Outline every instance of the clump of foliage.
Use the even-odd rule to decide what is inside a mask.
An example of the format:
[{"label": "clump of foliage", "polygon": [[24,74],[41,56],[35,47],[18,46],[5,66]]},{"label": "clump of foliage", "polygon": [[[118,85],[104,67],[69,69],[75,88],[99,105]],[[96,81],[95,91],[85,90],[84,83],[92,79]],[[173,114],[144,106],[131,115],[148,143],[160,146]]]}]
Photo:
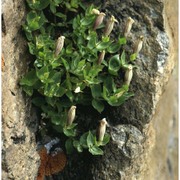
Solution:
[{"label": "clump of foliage", "polygon": [[41,110],[44,119],[49,120],[54,130],[67,136],[66,145],[67,152],[71,153],[72,149],[76,148],[79,153],[84,149],[88,149],[91,154],[96,155],[104,154],[100,147],[105,145],[109,142],[110,136],[106,133],[101,143],[97,138],[95,130],[77,133],[77,123],[72,122],[68,124],[67,121],[69,112],[71,107],[81,105],[93,106],[99,113],[103,113],[105,102],[111,106],[119,106],[133,94],[128,92],[129,87],[129,83],[124,83],[120,86],[116,82],[120,77],[118,72],[127,70],[130,62],[136,58],[136,54],[132,54],[129,58],[126,54],[122,46],[126,44],[126,38],[120,35],[115,39],[111,39],[110,35],[103,34],[106,25],[102,22],[98,27],[94,28],[95,22],[99,14],[93,13],[93,6],[85,7],[80,0],[27,0],[30,10],[27,15],[26,22],[23,26],[28,41],[29,51],[34,56],[34,62],[28,73],[21,79],[20,83],[24,91],[30,96],[32,96],[32,102]]}]

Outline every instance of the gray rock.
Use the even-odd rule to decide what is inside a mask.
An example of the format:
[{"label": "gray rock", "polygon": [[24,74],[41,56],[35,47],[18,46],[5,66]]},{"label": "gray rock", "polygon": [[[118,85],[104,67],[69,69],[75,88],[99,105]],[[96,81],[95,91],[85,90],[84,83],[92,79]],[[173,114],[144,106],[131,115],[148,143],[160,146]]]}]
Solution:
[{"label": "gray rock", "polygon": [[[108,180],[113,179],[115,180],[140,179],[148,178],[146,170],[150,171],[148,157],[154,146],[155,142],[155,133],[151,122],[156,110],[157,105],[174,66],[174,62],[168,56],[173,52],[169,52],[169,45],[170,41],[165,30],[163,13],[164,1],[158,0],[148,0],[144,1],[136,0],[108,0],[104,0],[102,4],[102,11],[108,15],[113,14],[119,22],[116,26],[112,36],[116,37],[117,31],[123,32],[124,23],[126,18],[130,15],[135,21],[132,30],[129,45],[125,48],[132,50],[134,42],[140,34],[146,38],[142,50],[135,63],[138,67],[134,70],[134,74],[130,90],[136,95],[131,98],[123,105],[119,107],[108,108],[102,116],[106,117],[111,126],[108,130],[111,135],[111,142],[104,148],[105,156],[93,157],[86,152],[79,154],[75,153],[68,157],[68,163],[63,173],[53,178],[65,180],[71,179],[78,180],[84,179],[91,180]],[[30,60],[27,51],[27,46],[21,30],[21,25],[23,24],[26,12],[24,1],[14,1],[2,0],[2,52],[5,64],[2,70],[2,89],[3,93],[2,102],[2,136],[3,140],[2,153],[2,175],[3,179],[14,179],[31,180],[36,178],[39,162],[39,157],[36,151],[35,134],[37,127],[37,121],[30,104],[28,99],[24,94],[18,84],[19,80],[26,71]],[[78,111],[79,121],[86,119],[85,128],[90,124],[96,126],[96,120],[102,117],[93,114],[84,114],[80,116]],[[169,162],[169,166],[172,167],[172,160],[170,156]]]},{"label": "gray rock", "polygon": [[[86,174],[86,179],[91,180],[108,180],[113,179],[117,180],[124,179],[144,179],[145,169],[147,169],[148,155],[153,148],[155,141],[155,133],[153,128],[151,122],[156,110],[156,108],[174,65],[174,63],[168,58],[169,54],[169,39],[165,30],[163,12],[164,5],[163,1],[153,0],[142,1],[138,0],[132,0],[126,1],[122,0],[116,1],[112,0],[104,1],[102,9],[109,17],[112,13],[119,22],[116,26],[112,36],[116,38],[117,30],[123,32],[123,28],[125,21],[128,16],[132,17],[136,21],[133,25],[129,42],[128,50],[132,50],[133,44],[139,35],[143,35],[145,39],[142,50],[134,64],[139,67],[135,69],[130,89],[135,95],[119,107],[115,107],[107,108],[102,116],[107,118],[107,121],[112,125],[111,138],[111,142],[105,148],[105,155],[101,157],[90,157],[84,153],[84,158],[89,160],[84,160],[84,168],[81,161],[81,166],[78,166],[78,161],[74,161],[70,159],[70,163],[65,170],[63,175],[63,179],[83,179],[83,174]],[[67,173],[71,171],[71,176]],[[74,158],[72,154],[71,158]],[[79,171],[79,177],[77,175]]]},{"label": "gray rock", "polygon": [[25,39],[21,30],[22,28],[21,26],[24,21],[26,14],[25,4],[23,0],[17,1],[12,1],[4,0],[2,3],[2,56],[5,65],[2,68],[2,138],[3,142],[2,151],[2,179],[31,180],[35,179],[37,172],[39,164],[39,157],[36,151],[35,137],[35,133],[37,128],[37,121],[31,110],[31,106],[29,100],[24,94],[18,84],[21,77],[27,70],[29,59],[27,52],[27,44]]}]

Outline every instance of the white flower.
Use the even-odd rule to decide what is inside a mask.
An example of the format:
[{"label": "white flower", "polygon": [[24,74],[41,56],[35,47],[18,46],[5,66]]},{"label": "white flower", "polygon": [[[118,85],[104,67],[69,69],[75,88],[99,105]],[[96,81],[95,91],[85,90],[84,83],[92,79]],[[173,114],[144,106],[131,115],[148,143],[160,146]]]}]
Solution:
[{"label": "white flower", "polygon": [[140,36],[136,42],[134,46],[134,47],[133,53],[136,53],[137,54],[141,51],[143,43],[144,37],[142,36]]},{"label": "white flower", "polygon": [[103,60],[104,60],[105,54],[105,50],[101,51],[103,52],[100,52],[98,59],[98,64],[100,65]]},{"label": "white flower", "polygon": [[109,35],[113,29],[114,25],[114,22],[118,22],[112,14],[111,18],[107,21],[105,28],[104,33],[105,36],[109,36]]},{"label": "white flower", "polygon": [[75,118],[76,112],[76,106],[71,106],[71,107],[68,112],[67,125],[68,126],[72,124]]},{"label": "white flower", "polygon": [[81,91],[81,90],[79,86],[73,91],[76,93],[82,92]]},{"label": "white flower", "polygon": [[94,14],[99,15],[100,13],[101,12],[97,9],[93,8],[92,10],[92,14]]},{"label": "white flower", "polygon": [[129,86],[133,76],[133,69],[132,65],[129,65],[125,73],[125,77],[124,78],[125,84]]},{"label": "white flower", "polygon": [[55,53],[55,57],[57,57],[61,51],[64,45],[64,41],[65,37],[64,36],[60,36],[57,41],[56,46]]},{"label": "white flower", "polygon": [[131,29],[134,22],[134,20],[130,17],[128,17],[125,27],[124,34],[125,37],[127,37]]},{"label": "white flower", "polygon": [[100,26],[103,21],[105,14],[106,13],[101,12],[101,14],[100,12],[96,18],[93,28],[95,31],[99,26],[99,24]]},{"label": "white flower", "polygon": [[107,123],[106,118],[104,118],[100,121],[99,126],[97,130],[97,138],[99,142],[102,142],[103,141],[106,130],[106,127]]}]

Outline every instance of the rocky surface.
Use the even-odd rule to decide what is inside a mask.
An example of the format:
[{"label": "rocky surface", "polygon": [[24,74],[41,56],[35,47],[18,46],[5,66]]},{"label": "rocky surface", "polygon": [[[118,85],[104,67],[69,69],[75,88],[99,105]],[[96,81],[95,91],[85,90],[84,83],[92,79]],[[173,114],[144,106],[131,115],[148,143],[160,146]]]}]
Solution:
[{"label": "rocky surface", "polygon": [[[177,112],[176,107],[169,108],[169,104],[177,104],[176,98],[177,88],[174,84],[177,83],[177,75],[174,73],[175,78],[172,78],[168,86],[166,86],[176,61],[177,55],[177,36],[176,20],[177,13],[168,1],[154,0],[147,0],[146,2],[139,0],[121,0],[117,1],[114,0],[102,1],[102,11],[108,15],[113,14],[119,21],[115,28],[122,31],[126,17],[130,16],[136,21],[132,28],[131,39],[133,42],[140,34],[145,37],[143,48],[135,63],[138,67],[134,72],[132,83],[130,90],[136,94],[131,98],[122,106],[118,108],[109,108],[102,116],[106,117],[111,126],[108,130],[111,135],[111,141],[105,148],[105,155],[101,157],[93,157],[86,152],[77,155],[76,153],[68,157],[68,163],[63,173],[52,177],[55,179],[74,180],[82,180],[86,177],[87,180],[107,180],[111,179],[118,180],[124,180],[135,179],[139,180],[150,179],[177,179],[177,127]],[[29,59],[26,43],[21,28],[26,12],[24,1],[11,2],[4,0],[2,3],[2,50],[4,61],[4,65],[2,68],[2,88],[3,92],[2,96],[2,130],[3,146],[2,150],[3,166],[3,179],[35,179],[39,164],[39,158],[36,152],[35,135],[37,127],[37,122],[30,105],[28,98],[22,93],[21,89],[18,85],[19,80],[27,70]],[[94,117],[92,113],[85,118],[90,120],[100,118]],[[174,0],[173,6],[177,7],[177,0]],[[167,89],[163,97],[162,94]]]},{"label": "rocky surface", "polygon": [[[145,179],[168,178],[170,171],[176,176],[177,172],[177,169],[173,171],[172,167],[177,166],[177,160],[174,165],[173,165],[168,158],[168,134],[167,130],[169,126],[170,117],[165,115],[163,110],[169,110],[169,114],[172,115],[172,111],[159,100],[168,95],[166,102],[170,101],[170,104],[176,103],[170,94],[162,95],[166,88],[167,83],[174,67],[175,60],[174,52],[177,52],[171,47],[174,47],[174,40],[171,34],[172,32],[173,22],[170,31],[168,26],[166,12],[170,18],[171,17],[170,12],[166,11],[165,12],[167,3],[162,1],[150,0],[146,1],[146,2],[134,0],[128,1],[116,1],[110,0],[103,3],[102,11],[109,15],[112,14],[117,18],[120,24],[116,25],[116,29],[122,31],[125,19],[130,15],[135,21],[132,30],[131,36],[133,42],[140,34],[145,37],[143,48],[135,63],[138,67],[135,71],[130,89],[136,95],[120,107],[107,109],[105,115],[108,121],[113,126],[109,130],[112,136],[111,142],[105,149],[105,155],[102,157],[94,158],[83,155],[88,160],[80,161],[72,161],[72,164],[69,164],[63,175],[64,179],[83,179],[83,174],[87,174],[87,179],[90,180],[124,179],[122,180],[133,179],[141,180]],[[174,144],[175,152],[177,152],[176,141],[178,139],[174,138]],[[159,109],[161,105],[161,111],[159,115],[162,119],[159,119],[157,113]],[[174,86],[174,93],[178,91]],[[155,157],[153,162],[151,161],[152,157]],[[86,164],[86,169],[82,164]],[[154,122],[156,121],[156,129]],[[178,158],[174,154],[174,158]],[[162,175],[165,170],[167,172]],[[116,35],[116,30],[114,32]],[[79,176],[77,175],[79,171]]]},{"label": "rocky surface", "polygon": [[21,30],[21,26],[24,20],[26,13],[25,5],[23,0],[17,1],[12,1],[4,0],[2,3],[2,67],[2,137],[3,141],[2,152],[2,179],[6,180],[9,179],[14,179],[18,180],[22,179],[27,180],[32,180],[37,172],[39,163],[39,158],[36,152],[35,136],[35,132],[37,128],[37,124],[32,112],[31,109],[30,103],[27,98],[22,91],[18,84],[19,81],[22,76],[27,70],[28,65],[28,61],[27,46]]}]

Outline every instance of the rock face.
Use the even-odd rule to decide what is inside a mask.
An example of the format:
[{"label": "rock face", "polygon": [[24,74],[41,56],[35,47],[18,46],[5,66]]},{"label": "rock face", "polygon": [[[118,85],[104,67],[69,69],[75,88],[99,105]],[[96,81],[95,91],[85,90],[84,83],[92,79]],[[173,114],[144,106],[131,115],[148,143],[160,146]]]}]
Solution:
[{"label": "rock face", "polygon": [[[118,21],[120,22],[113,33],[116,35],[116,30],[123,31],[124,21],[129,16],[135,20],[131,33],[131,41],[135,41],[139,35],[143,35],[145,39],[143,48],[135,63],[138,67],[134,72],[132,83],[130,90],[135,93],[134,97],[128,100],[125,104],[120,107],[107,109],[104,115],[112,126],[109,130],[112,139],[108,146],[106,146],[104,156],[95,158],[86,156],[86,160],[77,161],[80,157],[72,161],[68,166],[61,178],[66,179],[83,179],[86,173],[86,179],[91,180],[99,180],[116,179],[114,180],[141,179],[154,179],[162,177],[170,177],[169,173],[176,175],[177,170],[169,171],[168,166],[172,167],[177,165],[177,160],[173,166],[172,161],[172,157],[168,165],[166,162],[169,161],[167,157],[168,138],[168,134],[166,134],[170,119],[165,116],[162,110],[159,116],[166,121],[164,122],[160,121],[157,112],[159,110],[158,106],[168,109],[168,107],[164,105],[162,101],[160,101],[161,97],[167,97],[162,95],[165,90],[168,81],[173,69],[176,58],[172,54],[176,51],[171,48],[175,45],[168,27],[166,13],[170,15],[170,11],[165,11],[167,3],[156,0],[147,0],[146,2],[138,0],[125,1],[121,0],[118,1],[110,0],[103,3],[102,10],[108,15],[113,14]],[[173,104],[172,97],[167,92],[169,101]],[[162,169],[166,169],[166,175],[162,175]],[[163,133],[166,140],[162,141]],[[155,121],[159,127],[155,127]],[[151,157],[156,157],[157,159],[153,158],[153,162]],[[178,89],[175,87],[174,92]],[[160,127],[164,128],[161,131]],[[154,164],[159,164],[158,167]]]},{"label": "rock face", "polygon": [[[168,2],[159,0],[146,0],[146,2],[139,0],[131,0],[127,1],[123,0],[104,0],[102,4],[102,11],[108,15],[113,14],[119,22],[113,34],[115,35],[118,28],[122,33],[125,20],[130,15],[135,21],[131,33],[131,41],[133,42],[138,36],[143,35],[145,39],[143,48],[135,63],[139,67],[135,69],[130,90],[136,95],[131,98],[121,107],[108,109],[102,116],[106,117],[111,126],[108,130],[111,135],[111,141],[105,148],[104,156],[100,157],[93,157],[86,153],[73,155],[68,157],[68,164],[63,173],[53,177],[66,180],[70,179],[79,180],[83,179],[92,180],[104,180],[115,179],[113,180],[144,179],[176,179],[176,168],[177,163],[172,163],[177,156],[172,153],[167,154],[175,147],[171,141],[176,142],[177,134],[169,137],[168,131],[172,134],[172,130],[167,130],[171,121],[170,128],[177,131],[174,124],[177,120],[175,108],[169,109],[170,113],[167,117],[163,109],[167,110],[169,106],[165,105],[169,103],[173,104],[176,96],[171,96],[171,92],[175,94],[177,87],[172,85],[177,81],[172,80],[170,85],[166,86],[175,63],[175,58],[174,54],[178,49],[171,48],[178,44],[176,40],[177,34],[176,23],[173,23],[171,13],[175,13],[174,17],[177,15],[173,8],[168,8],[171,6]],[[35,134],[37,127],[37,121],[32,113],[31,107],[27,97],[22,92],[18,84],[19,80],[27,70],[29,59],[27,53],[27,49],[21,28],[26,12],[24,1],[11,2],[4,0],[2,8],[3,9],[2,16],[3,21],[2,28],[2,50],[5,66],[2,67],[2,72],[3,108],[2,112],[3,120],[2,130],[3,142],[3,179],[35,179],[39,164],[39,158],[36,152]],[[162,96],[165,87],[172,87],[166,93]],[[94,119],[93,115],[87,115],[89,120]],[[175,8],[178,0],[174,0],[174,6]],[[174,119],[169,115],[174,115]],[[168,166],[165,162],[168,161]],[[162,129],[157,127],[164,127]],[[162,176],[163,173],[167,175]],[[162,170],[165,169],[166,173]]]},{"label": "rock face", "polygon": [[2,3],[2,124],[2,137],[3,141],[2,154],[2,172],[3,176],[2,179],[17,179],[32,180],[37,172],[39,163],[39,158],[36,152],[35,136],[36,126],[36,121],[33,117],[30,104],[28,100],[22,92],[18,84],[19,80],[22,76],[27,70],[28,64],[27,46],[21,30],[21,26],[24,20],[26,13],[25,5],[23,0],[17,1],[12,1],[4,0]]}]

